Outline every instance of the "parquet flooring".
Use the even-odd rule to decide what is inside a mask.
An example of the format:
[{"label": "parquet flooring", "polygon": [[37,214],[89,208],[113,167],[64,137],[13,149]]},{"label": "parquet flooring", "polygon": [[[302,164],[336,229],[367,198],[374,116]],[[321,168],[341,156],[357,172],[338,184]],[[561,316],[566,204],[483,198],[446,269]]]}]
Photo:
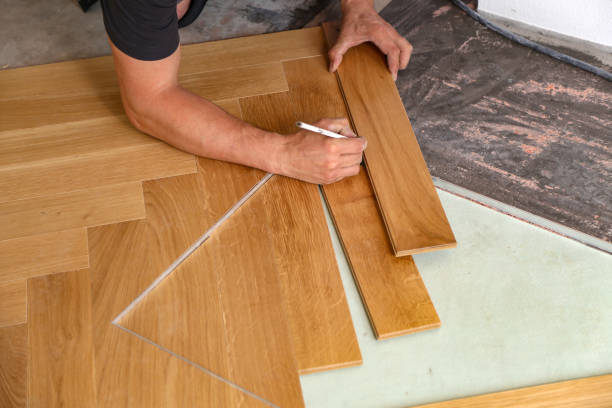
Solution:
[{"label": "parquet flooring", "polygon": [[[361,364],[362,359],[330,241],[317,186],[274,175],[179,266],[173,263],[265,176],[262,171],[192,156],[136,131],[124,117],[110,56],[0,72],[0,347],[0,406],[47,406],[150,407],[185,406],[303,406],[298,374]],[[212,100],[229,113],[264,128],[283,133],[294,132],[294,121],[348,114],[333,76],[321,68],[327,47],[320,27],[302,30],[185,46],[179,79],[183,86]],[[421,308],[429,299],[415,268],[408,279],[422,285],[400,289],[414,291]],[[385,234],[371,198],[367,216],[380,236]],[[336,86],[325,90],[303,75],[307,69]],[[358,277],[377,265],[353,263],[353,273]],[[343,226],[340,231],[350,258],[349,237],[355,234]],[[416,302],[397,305],[397,313],[409,315]],[[382,237],[376,236],[379,250],[387,245]],[[394,258],[388,247],[381,256]],[[339,109],[333,112],[322,109],[327,105]]]}]

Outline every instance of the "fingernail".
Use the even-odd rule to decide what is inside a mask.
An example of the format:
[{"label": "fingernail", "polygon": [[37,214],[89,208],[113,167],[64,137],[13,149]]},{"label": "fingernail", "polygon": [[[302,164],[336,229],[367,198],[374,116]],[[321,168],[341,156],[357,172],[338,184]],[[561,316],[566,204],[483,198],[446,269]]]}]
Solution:
[{"label": "fingernail", "polygon": [[367,147],[367,145],[368,143],[366,139],[363,147],[364,151]]},{"label": "fingernail", "polygon": [[397,73],[393,73],[393,75],[392,76],[394,81],[397,81]]}]

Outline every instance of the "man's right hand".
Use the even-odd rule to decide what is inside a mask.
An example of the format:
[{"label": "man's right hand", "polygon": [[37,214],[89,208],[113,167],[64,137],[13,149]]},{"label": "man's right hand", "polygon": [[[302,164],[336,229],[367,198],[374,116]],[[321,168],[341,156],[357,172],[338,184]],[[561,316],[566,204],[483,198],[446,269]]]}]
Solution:
[{"label": "man's right hand", "polygon": [[348,137],[344,139],[335,139],[305,130],[301,130],[294,134],[285,136],[279,153],[277,173],[290,177],[317,184],[328,184],[336,182],[346,177],[358,174],[363,152],[367,144],[365,139],[354,134],[347,119],[322,119],[314,125]]}]

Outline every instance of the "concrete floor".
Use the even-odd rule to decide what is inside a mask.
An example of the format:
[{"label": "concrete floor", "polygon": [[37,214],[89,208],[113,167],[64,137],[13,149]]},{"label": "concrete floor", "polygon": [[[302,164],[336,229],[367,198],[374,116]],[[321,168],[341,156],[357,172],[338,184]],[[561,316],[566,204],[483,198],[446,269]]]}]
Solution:
[{"label": "concrete floor", "polygon": [[363,366],[301,376],[307,407],[401,407],[520,387],[612,372],[612,256],[446,192],[437,190],[458,241],[456,249],[421,254],[414,257],[442,322],[442,328],[382,341],[376,341],[335,233],[332,234],[343,281],[364,361]]}]

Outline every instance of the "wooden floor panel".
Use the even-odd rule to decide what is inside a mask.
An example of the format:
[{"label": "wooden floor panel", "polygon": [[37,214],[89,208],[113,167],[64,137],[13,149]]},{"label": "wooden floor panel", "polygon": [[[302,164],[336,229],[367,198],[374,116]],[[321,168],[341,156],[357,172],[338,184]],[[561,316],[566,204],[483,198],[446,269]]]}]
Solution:
[{"label": "wooden floor panel", "polygon": [[[360,175],[329,185],[323,186],[323,190],[364,304],[377,338],[385,338],[440,326],[439,319],[419,273],[411,257],[399,259],[394,256],[388,242],[385,229],[372,194],[371,186],[363,169]],[[322,56],[284,63],[292,99],[302,119],[307,122],[313,122],[323,117],[348,117],[335,77],[327,72],[327,62]]]},{"label": "wooden floor panel", "polygon": [[145,212],[141,183],[126,183],[70,192],[23,200],[0,203],[0,225],[4,225],[0,232],[0,240],[20,237],[82,227],[109,224],[125,221],[144,218]]},{"label": "wooden floor panel", "polygon": [[259,222],[266,216],[262,195],[254,195],[229,219],[191,256],[160,285],[118,323],[122,325],[280,407],[295,407],[303,405],[300,386],[284,311],[281,287],[271,250],[271,230]]},{"label": "wooden floor panel", "polygon": [[72,229],[0,241],[0,283],[7,281],[79,269],[87,268],[89,263],[87,244],[87,233],[85,228]]},{"label": "wooden floor panel", "polygon": [[26,310],[27,310],[26,303],[27,296],[26,292],[27,284],[25,279],[20,280],[0,283],[0,327],[18,325],[26,322],[27,317]]},{"label": "wooden floor panel", "polygon": [[29,387],[29,405],[33,407],[48,407],[52,406],[75,407],[91,406],[92,401],[96,401],[96,392],[94,382],[94,364],[89,270],[83,270],[34,278],[28,281],[28,323]]},{"label": "wooden floor panel", "polygon": [[27,328],[25,324],[20,325],[0,328],[0,407],[13,408],[24,408],[28,406],[27,401],[27,367],[28,363],[27,344]]},{"label": "wooden floor panel", "polygon": [[[394,82],[388,70],[384,56],[372,43],[366,43],[348,50],[338,70],[338,75],[346,102],[350,107],[350,113],[357,132],[368,140],[368,146],[364,153],[368,173],[395,255],[402,256],[456,246],[456,241],[433,184],[432,180]],[[329,25],[324,25],[331,44],[335,41],[335,29]]]},{"label": "wooden floor panel", "polygon": [[605,375],[547,384],[494,393],[419,406],[414,408],[542,408],[546,407],[563,408],[612,408],[612,374]]},{"label": "wooden floor panel", "polygon": [[[264,197],[267,217],[260,222],[273,230],[273,247],[276,266],[279,271],[285,295],[286,307],[294,350],[300,374],[360,364],[362,359],[335,258],[318,190],[315,185],[275,175],[280,179],[260,193]],[[244,119],[259,127],[282,133],[291,133],[295,131],[296,116],[289,96],[285,93],[241,99]]]}]

